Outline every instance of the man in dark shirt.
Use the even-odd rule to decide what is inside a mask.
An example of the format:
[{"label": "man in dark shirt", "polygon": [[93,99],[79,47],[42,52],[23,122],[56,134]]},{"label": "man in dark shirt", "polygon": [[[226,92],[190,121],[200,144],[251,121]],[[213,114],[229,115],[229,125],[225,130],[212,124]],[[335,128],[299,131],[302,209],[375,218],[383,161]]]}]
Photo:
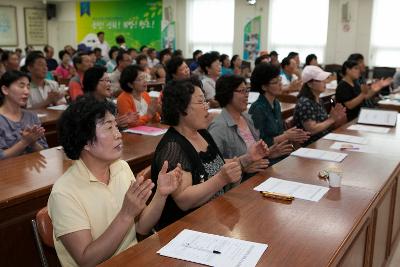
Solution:
[{"label": "man in dark shirt", "polygon": [[44,50],[47,64],[48,70],[49,71],[53,71],[57,68],[58,64],[56,60],[53,58],[54,54],[54,49],[53,47],[49,45],[45,45]]}]

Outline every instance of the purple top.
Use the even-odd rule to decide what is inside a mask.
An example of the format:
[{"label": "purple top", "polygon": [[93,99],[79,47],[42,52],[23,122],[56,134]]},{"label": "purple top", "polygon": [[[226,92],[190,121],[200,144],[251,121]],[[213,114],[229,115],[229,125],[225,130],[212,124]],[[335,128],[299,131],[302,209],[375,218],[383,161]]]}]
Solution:
[{"label": "purple top", "polygon": [[[40,121],[36,114],[29,111],[23,109],[22,114],[21,121],[17,122],[10,120],[1,114],[0,115],[0,159],[4,159],[4,150],[8,149],[16,143],[21,140],[21,131],[25,128],[29,126],[37,125],[41,125]],[[49,148],[45,137],[41,137],[37,142],[44,148]],[[28,146],[23,152],[22,154],[34,152],[32,146]]]}]

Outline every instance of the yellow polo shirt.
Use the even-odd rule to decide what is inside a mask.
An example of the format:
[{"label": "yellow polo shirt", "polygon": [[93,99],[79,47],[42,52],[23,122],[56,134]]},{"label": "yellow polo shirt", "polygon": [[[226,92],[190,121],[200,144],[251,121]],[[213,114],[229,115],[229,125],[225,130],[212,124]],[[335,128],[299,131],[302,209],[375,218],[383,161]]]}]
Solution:
[{"label": "yellow polo shirt", "polygon": [[[66,249],[59,238],[64,235],[81,230],[87,229],[91,231],[92,236],[94,240],[104,233],[121,209],[125,195],[131,183],[135,178],[129,166],[125,161],[119,160],[110,165],[110,180],[108,185],[101,182],[91,173],[82,160],[77,160],[56,182],[53,187],[48,202],[49,217],[50,215],[53,225],[53,238],[58,257],[63,266],[78,266]],[[135,225],[134,222],[131,228],[114,254],[115,255],[137,243],[136,236]]]}]

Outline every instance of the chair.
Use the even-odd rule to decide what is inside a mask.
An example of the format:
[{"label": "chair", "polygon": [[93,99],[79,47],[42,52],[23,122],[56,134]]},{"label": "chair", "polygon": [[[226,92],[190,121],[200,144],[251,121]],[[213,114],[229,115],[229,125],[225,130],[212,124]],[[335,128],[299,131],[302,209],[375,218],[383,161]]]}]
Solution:
[{"label": "chair", "polygon": [[373,78],[375,79],[379,79],[384,78],[393,77],[396,71],[396,68],[386,67],[374,67],[373,70]]},{"label": "chair", "polygon": [[339,82],[341,81],[343,77],[342,78],[341,68],[342,70],[342,65],[336,64],[326,64],[324,70],[328,72],[335,73],[337,78],[338,83]]},{"label": "chair", "polygon": [[53,227],[51,219],[48,214],[47,206],[38,211],[36,215],[36,219],[31,220],[32,228],[33,228],[34,236],[36,244],[40,257],[41,262],[43,267],[47,267],[49,266],[47,258],[44,252],[44,248],[42,243],[44,243],[47,247],[51,248],[55,251],[54,247],[53,234]]}]

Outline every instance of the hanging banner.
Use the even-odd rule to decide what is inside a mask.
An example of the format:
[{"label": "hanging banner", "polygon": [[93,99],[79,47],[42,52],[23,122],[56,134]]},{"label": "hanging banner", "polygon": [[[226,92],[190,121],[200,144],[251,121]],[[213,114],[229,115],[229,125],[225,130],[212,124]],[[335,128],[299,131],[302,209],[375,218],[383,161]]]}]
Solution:
[{"label": "hanging banner", "polygon": [[258,55],[260,48],[260,44],[261,22],[261,16],[259,16],[254,18],[247,23],[244,28],[244,44],[243,59],[252,61],[255,60]]},{"label": "hanging banner", "polygon": [[165,48],[170,48],[173,50],[177,49],[176,48],[176,34],[175,21],[174,21],[172,22],[171,22],[163,29],[162,34],[162,46],[165,50]]},{"label": "hanging banner", "polygon": [[161,31],[162,9],[162,0],[152,0],[154,1],[140,0],[131,1],[125,0],[120,1],[82,1],[76,3],[76,11],[77,39],[78,43],[83,43],[90,47],[94,47],[98,43],[97,32],[102,31],[105,33],[105,39],[110,46],[116,45],[115,37],[122,34],[125,38],[127,47],[139,48],[143,45],[157,49],[161,49]]}]

